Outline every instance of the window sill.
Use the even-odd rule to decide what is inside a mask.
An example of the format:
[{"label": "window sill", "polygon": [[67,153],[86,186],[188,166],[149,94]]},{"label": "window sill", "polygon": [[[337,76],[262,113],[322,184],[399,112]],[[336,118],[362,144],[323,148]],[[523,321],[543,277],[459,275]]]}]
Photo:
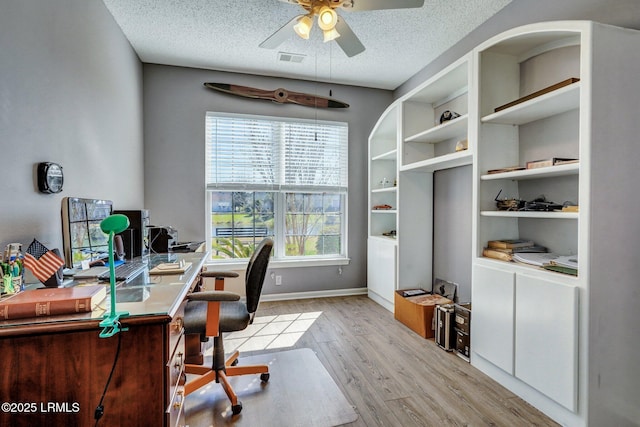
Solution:
[{"label": "window sill", "polygon": [[[325,258],[321,259],[306,260],[302,259],[282,260],[276,260],[272,259],[269,263],[269,268],[288,268],[307,267],[330,266],[348,265],[350,262],[350,258]],[[232,270],[244,270],[247,266],[247,260],[242,261],[226,261],[214,262],[210,261],[206,262],[206,265],[209,270],[217,269]]]}]

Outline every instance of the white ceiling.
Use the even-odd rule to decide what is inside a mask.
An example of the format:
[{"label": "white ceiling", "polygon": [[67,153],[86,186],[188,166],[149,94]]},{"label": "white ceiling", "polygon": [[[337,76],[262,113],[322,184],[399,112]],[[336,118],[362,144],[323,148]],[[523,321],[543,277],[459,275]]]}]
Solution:
[{"label": "white ceiling", "polygon": [[[335,42],[323,43],[320,30],[314,27],[310,40],[303,40],[292,32],[291,37],[275,50],[261,49],[259,44],[294,17],[305,12],[299,6],[276,0],[103,0],[135,50],[143,62],[327,82],[393,90],[473,30],[508,4],[512,0],[426,0],[422,8],[349,12],[340,8],[338,12],[367,48],[364,52],[349,59]],[[292,53],[306,55],[301,63],[279,61],[279,52]]]}]

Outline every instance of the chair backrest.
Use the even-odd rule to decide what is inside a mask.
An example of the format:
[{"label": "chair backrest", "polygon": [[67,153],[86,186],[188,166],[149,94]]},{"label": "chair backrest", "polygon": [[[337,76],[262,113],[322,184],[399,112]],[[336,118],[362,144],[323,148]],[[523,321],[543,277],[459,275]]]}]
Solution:
[{"label": "chair backrest", "polygon": [[251,314],[251,321],[258,307],[260,297],[273,245],[273,240],[270,238],[266,238],[261,241],[252,255],[248,263],[245,278],[246,303],[248,312]]}]

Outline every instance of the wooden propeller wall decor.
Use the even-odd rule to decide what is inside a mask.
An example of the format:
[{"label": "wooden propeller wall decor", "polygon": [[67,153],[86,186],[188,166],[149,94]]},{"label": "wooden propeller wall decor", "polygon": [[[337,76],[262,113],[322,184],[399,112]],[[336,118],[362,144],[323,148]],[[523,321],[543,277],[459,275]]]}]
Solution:
[{"label": "wooden propeller wall decor", "polygon": [[243,86],[221,83],[204,83],[204,87],[217,91],[233,95],[247,98],[267,100],[281,104],[289,103],[318,108],[348,108],[349,104],[330,98],[296,92],[292,92],[282,88],[271,90],[266,90]]},{"label": "wooden propeller wall decor", "polygon": [[424,6],[424,0],[279,0],[288,3],[298,5],[305,10],[305,14],[296,16],[261,43],[260,48],[273,49],[277,47],[290,37],[294,33],[304,39],[308,39],[315,20],[322,31],[326,42],[334,40],[349,58],[361,53],[365,50],[364,46],[343,18],[335,12],[339,9],[346,11],[363,11],[393,9],[418,8]]}]

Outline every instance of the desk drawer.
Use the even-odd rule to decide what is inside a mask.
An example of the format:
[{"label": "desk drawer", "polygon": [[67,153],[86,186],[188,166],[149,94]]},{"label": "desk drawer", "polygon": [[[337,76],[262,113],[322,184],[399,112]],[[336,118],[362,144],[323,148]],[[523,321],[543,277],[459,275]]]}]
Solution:
[{"label": "desk drawer", "polygon": [[170,389],[169,390],[169,395],[172,399],[176,391],[178,386],[184,383],[183,375],[184,376],[185,353],[184,342],[184,335],[182,335],[179,340],[173,353],[167,365],[169,382]]},{"label": "desk drawer", "polygon": [[169,419],[169,426],[171,427],[186,426],[186,419],[184,409],[184,386],[179,386],[176,393],[173,397],[168,408],[167,407],[167,412]]},{"label": "desk drawer", "polygon": [[185,359],[184,334],[181,334],[166,366],[168,373],[169,403],[166,411],[170,420],[169,426],[176,426],[183,411],[182,407],[184,402],[184,384],[185,380],[184,363]]}]

